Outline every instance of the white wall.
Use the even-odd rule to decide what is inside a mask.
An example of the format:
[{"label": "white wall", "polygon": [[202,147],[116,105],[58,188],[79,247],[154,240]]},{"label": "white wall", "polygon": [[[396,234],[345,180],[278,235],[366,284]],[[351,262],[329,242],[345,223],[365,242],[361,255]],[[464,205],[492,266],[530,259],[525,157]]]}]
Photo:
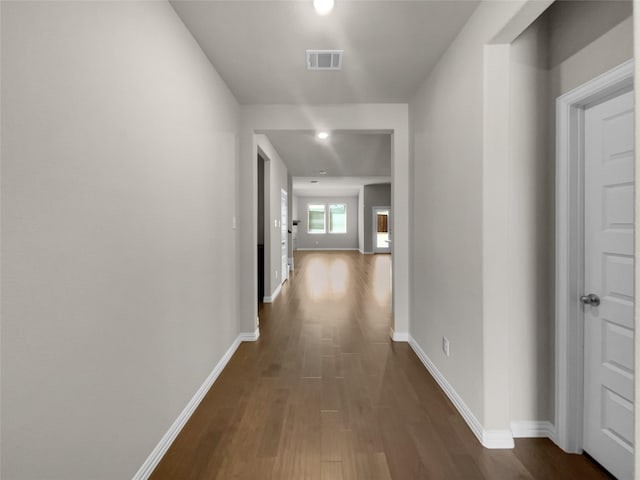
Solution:
[{"label": "white wall", "polygon": [[288,192],[288,178],[286,165],[270,142],[266,135],[260,134],[255,136],[255,141],[265,160],[265,213],[264,217],[265,234],[264,238],[265,244],[265,296],[271,296],[282,282],[285,272],[282,268],[281,233],[281,190]]},{"label": "white wall", "polygon": [[[298,197],[298,207],[297,211],[301,213],[299,220],[302,222],[298,225],[298,249],[358,249],[358,224],[359,220],[358,209],[358,197]],[[330,204],[345,204],[347,211],[347,233],[343,234],[336,234],[328,233],[328,209]],[[320,204],[325,205],[327,216],[326,234],[309,234],[307,213],[309,204]]]},{"label": "white wall", "polygon": [[235,176],[238,104],[167,2],[2,2],[1,46],[2,91],[2,479],[114,480],[131,478],[237,336],[235,231],[231,229],[235,206]]},{"label": "white wall", "polygon": [[[376,184],[372,185],[365,185],[363,191],[364,191],[362,233],[363,241],[363,251],[366,253],[373,253],[373,232],[374,226],[372,225],[373,219],[372,217],[373,213],[372,207],[377,206],[391,206],[391,184]],[[391,221],[391,228],[393,228],[393,218]],[[393,232],[391,236],[393,237]]]}]

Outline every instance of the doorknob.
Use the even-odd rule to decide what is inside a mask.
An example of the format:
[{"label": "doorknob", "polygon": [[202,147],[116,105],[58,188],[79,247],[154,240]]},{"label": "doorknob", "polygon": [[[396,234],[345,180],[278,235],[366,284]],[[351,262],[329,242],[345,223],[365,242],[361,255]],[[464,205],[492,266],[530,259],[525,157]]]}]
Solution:
[{"label": "doorknob", "polygon": [[589,295],[584,295],[580,297],[580,300],[583,304],[593,306],[599,306],[600,304],[600,298],[595,294],[587,294]]}]

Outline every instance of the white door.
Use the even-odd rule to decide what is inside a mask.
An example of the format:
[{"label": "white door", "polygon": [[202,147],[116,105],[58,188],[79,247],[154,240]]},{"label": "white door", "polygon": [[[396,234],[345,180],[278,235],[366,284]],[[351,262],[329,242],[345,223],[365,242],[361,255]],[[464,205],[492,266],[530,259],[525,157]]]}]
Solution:
[{"label": "white door", "polygon": [[281,278],[283,283],[288,277],[288,227],[288,209],[287,192],[281,189],[281,260]]},{"label": "white door", "polygon": [[[580,299],[584,304],[585,319],[584,371],[584,416],[583,449],[620,480],[631,480],[633,475],[634,375],[633,340],[634,332],[634,132],[633,92],[629,92],[587,109],[585,115],[585,295]],[[588,294],[598,295],[600,304],[595,297],[587,298]]]},{"label": "white door", "polygon": [[391,232],[391,224],[390,207],[373,207],[372,230],[373,235],[372,240],[372,251],[375,253],[386,253],[390,252]]}]

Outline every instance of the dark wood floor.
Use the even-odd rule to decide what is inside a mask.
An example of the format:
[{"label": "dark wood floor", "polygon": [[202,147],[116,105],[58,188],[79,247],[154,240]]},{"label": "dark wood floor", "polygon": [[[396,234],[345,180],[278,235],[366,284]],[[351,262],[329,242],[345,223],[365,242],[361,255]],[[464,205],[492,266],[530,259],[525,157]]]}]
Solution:
[{"label": "dark wood floor", "polygon": [[546,439],[517,440],[515,450],[484,450],[408,345],[389,341],[390,255],[363,255],[353,252],[308,252],[296,254],[296,270],[274,303],[260,308],[260,341],[242,344],[152,475],[153,480],[167,479],[398,480],[427,479],[597,479],[608,477],[583,456],[567,455]]}]

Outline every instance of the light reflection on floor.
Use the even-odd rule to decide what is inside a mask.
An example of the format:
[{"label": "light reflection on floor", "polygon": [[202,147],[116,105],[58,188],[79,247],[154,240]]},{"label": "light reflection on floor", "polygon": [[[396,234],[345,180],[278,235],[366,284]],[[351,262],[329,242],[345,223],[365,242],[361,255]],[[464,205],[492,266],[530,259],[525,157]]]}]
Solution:
[{"label": "light reflection on floor", "polygon": [[[321,301],[341,300],[346,296],[352,296],[361,290],[352,273],[348,261],[335,254],[319,253],[321,254],[311,254],[303,273],[305,289],[305,295],[308,299],[316,302]],[[391,255],[381,254],[371,258],[373,264],[368,274],[369,278],[367,282],[368,286],[366,296],[377,305],[390,307],[391,301]]]},{"label": "light reflection on floor", "polygon": [[310,259],[305,276],[306,290],[308,297],[314,300],[329,299],[331,298],[336,299],[343,297],[347,292],[349,286],[350,274],[347,264],[343,259],[337,258],[331,258],[326,255]]},{"label": "light reflection on floor", "polygon": [[391,291],[391,255],[376,255],[374,260],[373,279],[373,284],[374,296],[379,305],[384,305],[389,304]]}]

